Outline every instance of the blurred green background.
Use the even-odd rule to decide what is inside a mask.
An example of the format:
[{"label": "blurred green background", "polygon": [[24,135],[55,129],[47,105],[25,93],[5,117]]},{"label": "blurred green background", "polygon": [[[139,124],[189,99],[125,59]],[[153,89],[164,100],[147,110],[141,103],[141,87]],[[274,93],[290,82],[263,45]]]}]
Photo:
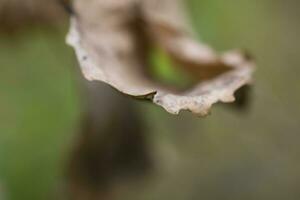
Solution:
[{"label": "blurred green background", "polygon": [[[158,200],[162,199],[183,200],[205,199],[209,200],[220,199],[224,200],[245,199],[281,199],[292,200],[300,199],[300,87],[300,46],[299,42],[300,28],[299,0],[188,0],[187,5],[192,21],[200,39],[221,51],[238,47],[244,48],[252,53],[258,64],[250,107],[245,113],[223,106],[214,107],[212,115],[206,118],[197,118],[188,112],[177,116],[171,116],[160,108],[150,104],[133,100],[146,124],[145,129],[153,149],[154,157],[159,158],[160,173],[149,184],[143,184],[129,192],[133,199]],[[54,191],[60,190],[63,184],[64,166],[72,142],[76,134],[81,111],[81,99],[77,80],[78,72],[73,51],[65,45],[64,38],[68,27],[66,25],[54,30],[42,27],[29,28],[17,35],[0,34],[0,199],[23,200],[57,199]]]}]

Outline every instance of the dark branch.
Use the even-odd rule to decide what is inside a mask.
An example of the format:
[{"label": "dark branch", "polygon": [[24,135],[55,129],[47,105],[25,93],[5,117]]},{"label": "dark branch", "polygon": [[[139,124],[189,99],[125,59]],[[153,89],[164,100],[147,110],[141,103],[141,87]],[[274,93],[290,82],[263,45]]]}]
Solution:
[{"label": "dark branch", "polygon": [[64,9],[69,15],[75,15],[75,12],[72,6],[71,0],[57,0]]}]

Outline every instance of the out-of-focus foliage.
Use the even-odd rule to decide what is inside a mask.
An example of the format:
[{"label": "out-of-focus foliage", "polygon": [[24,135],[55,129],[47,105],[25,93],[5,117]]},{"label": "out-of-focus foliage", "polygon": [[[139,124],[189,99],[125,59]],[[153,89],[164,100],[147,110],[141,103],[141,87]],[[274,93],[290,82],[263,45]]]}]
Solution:
[{"label": "out-of-focus foliage", "polygon": [[78,113],[78,102],[74,87],[75,86],[73,69],[74,63],[69,50],[64,43],[64,34],[59,32],[49,32],[37,29],[24,31],[21,36],[9,38],[0,35],[0,43],[0,192],[4,192],[9,199],[45,199],[55,187],[59,188],[57,178],[62,174],[62,160],[68,147],[69,136],[76,130],[76,125]]},{"label": "out-of-focus foliage", "polygon": [[[216,0],[187,0],[192,21],[199,33],[200,38],[221,50],[239,46],[247,48],[257,60],[258,68],[251,106],[247,113],[240,113],[224,107],[218,107],[213,110],[213,115],[203,119],[196,118],[187,112],[179,117],[171,116],[160,109],[144,103],[137,103],[148,125],[146,129],[153,149],[153,153],[157,159],[157,174],[150,183],[133,187],[127,194],[133,195],[129,199],[160,199],[182,200],[191,199],[273,199],[299,199],[300,169],[299,125],[300,111],[299,75],[300,47],[297,43],[300,35],[299,18],[299,0],[252,0],[230,0],[226,1]],[[27,199],[53,199],[52,192],[61,187],[62,168],[66,154],[79,112],[73,70],[76,66],[68,48],[64,44],[64,34],[42,30],[28,30],[20,36],[13,39],[0,35],[0,191],[12,200]]]},{"label": "out-of-focus foliage", "polygon": [[165,52],[158,48],[152,50],[150,57],[150,61],[151,67],[149,71],[156,81],[161,82],[166,85],[173,85],[177,87],[178,88],[183,89],[187,88],[192,85],[195,81],[192,77],[179,67],[178,66],[174,66],[174,64],[166,54]]},{"label": "out-of-focus foliage", "polygon": [[[252,52],[258,63],[258,67],[251,108],[246,114],[232,112],[226,108],[214,109],[213,115],[203,120],[194,119],[188,115],[186,118],[189,122],[183,125],[182,118],[167,117],[162,121],[158,112],[154,112],[155,123],[160,124],[153,132],[168,144],[169,149],[164,145],[160,145],[168,153],[172,148],[175,158],[175,164],[170,161],[165,162],[174,170],[170,178],[166,178],[165,187],[160,186],[151,198],[165,197],[162,199],[297,199],[300,195],[297,188],[300,180],[299,161],[297,156],[299,152],[299,135],[300,127],[299,123],[300,111],[298,104],[300,96],[298,92],[300,84],[297,75],[300,71],[298,66],[300,61],[297,55],[300,49],[297,44],[300,28],[297,21],[297,11],[292,7],[298,5],[298,1],[220,1],[215,0],[199,1],[190,1],[189,9],[191,10],[192,20],[199,32],[200,37],[221,50],[237,46],[244,46]],[[170,193],[162,193],[167,188]]]}]

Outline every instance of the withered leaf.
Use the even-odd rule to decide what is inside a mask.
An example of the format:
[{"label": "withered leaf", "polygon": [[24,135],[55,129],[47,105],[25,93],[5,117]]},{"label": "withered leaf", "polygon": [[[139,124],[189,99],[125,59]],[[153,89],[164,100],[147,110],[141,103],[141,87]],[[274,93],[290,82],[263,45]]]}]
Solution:
[{"label": "withered leaf", "polygon": [[[151,98],[154,103],[161,106],[172,114],[177,114],[182,110],[188,110],[201,116],[207,115],[212,105],[218,102],[234,102],[234,92],[245,85],[250,84],[254,68],[254,63],[240,51],[232,51],[219,55],[210,47],[195,40],[192,34],[180,1],[176,0],[88,0],[74,0],[74,7],[75,14],[71,19],[71,27],[67,41],[75,50],[83,73],[88,80],[98,80],[109,84],[123,93],[137,97]],[[192,75],[198,78],[199,82],[193,88],[180,92],[175,92],[152,80],[145,75],[148,67],[147,56],[153,45],[159,46],[176,62]]]}]

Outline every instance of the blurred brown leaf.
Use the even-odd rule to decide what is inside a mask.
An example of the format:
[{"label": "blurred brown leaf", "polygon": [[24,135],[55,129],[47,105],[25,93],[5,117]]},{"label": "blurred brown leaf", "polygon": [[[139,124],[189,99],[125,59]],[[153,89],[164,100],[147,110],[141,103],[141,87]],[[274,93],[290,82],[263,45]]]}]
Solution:
[{"label": "blurred brown leaf", "polygon": [[[191,32],[180,1],[168,0],[115,0],[111,1],[97,0],[91,0],[87,2],[83,0],[74,0],[75,15],[71,18],[71,28],[68,38],[68,43],[74,47],[84,75],[89,80],[97,80],[105,82],[126,94],[138,97],[149,98],[172,114],[177,114],[182,110],[188,110],[201,116],[207,115],[212,105],[218,102],[233,102],[235,91],[246,84],[250,84],[254,67],[254,63],[240,51],[233,51],[220,55],[208,46],[195,40]],[[156,45],[161,47],[171,58],[174,62],[178,63],[189,73],[198,78],[199,82],[191,89],[181,92],[167,88],[153,80],[147,74],[147,70],[150,66],[147,57],[151,48]]]},{"label": "blurred brown leaf", "polygon": [[42,25],[51,25],[53,26],[63,22],[66,17],[63,8],[59,4],[58,0],[0,0],[0,30],[7,32],[13,32],[20,29],[37,24]]}]

